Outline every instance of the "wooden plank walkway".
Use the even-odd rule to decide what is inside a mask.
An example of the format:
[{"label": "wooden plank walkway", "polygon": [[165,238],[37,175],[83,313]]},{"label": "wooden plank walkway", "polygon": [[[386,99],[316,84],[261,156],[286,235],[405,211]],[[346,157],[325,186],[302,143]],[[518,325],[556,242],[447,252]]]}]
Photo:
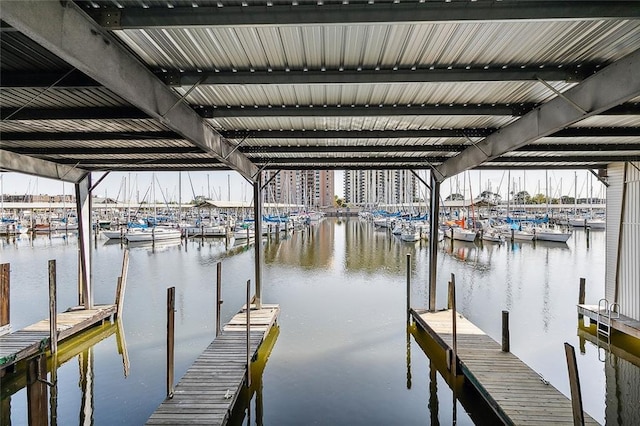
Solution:
[{"label": "wooden plank walkway", "polygon": [[[619,318],[611,318],[611,327],[615,330],[619,331],[634,337],[640,340],[640,322],[624,315],[619,315]],[[578,313],[588,317],[596,323],[599,311],[603,315],[607,314],[605,310],[599,310],[598,305],[594,305],[578,304],[577,307]]]},{"label": "wooden plank walkway", "polygon": [[[4,369],[17,362],[46,350],[49,344],[49,320],[46,319],[17,331],[0,337],[0,369]],[[116,305],[96,305],[94,309],[86,310],[81,307],[71,308],[65,312],[57,313],[57,322],[58,340],[61,341],[81,332],[86,329],[112,316],[116,311]]]},{"label": "wooden plank walkway", "polygon": [[[457,330],[457,348],[459,364],[462,372],[483,397],[505,424],[511,425],[552,424],[573,424],[573,415],[571,401],[550,384],[546,384],[539,375],[512,353],[502,351],[500,345],[471,322],[458,313],[456,322]],[[417,324],[430,334],[439,345],[445,350],[452,347],[452,310],[433,312],[412,309],[411,313]],[[585,424],[599,424],[585,413]]]},{"label": "wooden plank walkway", "polygon": [[[245,382],[246,372],[246,306],[225,325],[223,333],[214,340],[198,358],[175,387],[173,398],[165,400],[156,410],[147,421],[147,425],[165,425],[196,424],[219,425],[225,424]],[[279,305],[263,305],[261,310],[252,309],[250,314],[251,326],[250,350],[253,358],[279,316]]]}]

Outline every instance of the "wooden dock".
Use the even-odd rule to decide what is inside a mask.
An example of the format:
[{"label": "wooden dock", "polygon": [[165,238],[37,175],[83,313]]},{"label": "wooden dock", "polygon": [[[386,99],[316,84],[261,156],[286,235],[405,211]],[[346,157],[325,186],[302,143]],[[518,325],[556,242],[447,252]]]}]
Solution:
[{"label": "wooden dock", "polygon": [[[222,425],[226,423],[244,385],[247,371],[246,364],[247,357],[246,332],[246,306],[224,326],[223,333],[214,340],[198,358],[175,387],[173,398],[167,398],[156,410],[147,421],[148,425],[166,425],[195,424]],[[263,304],[261,309],[252,309],[250,313],[250,352],[253,358],[267,335],[276,322],[279,314],[279,305],[271,305]]]},{"label": "wooden dock", "polygon": [[[510,352],[503,352],[500,345],[471,322],[458,313],[456,321],[457,335],[457,352],[460,370],[504,423],[510,425],[549,424],[573,424],[573,415],[571,401]],[[432,312],[410,309],[411,314],[417,324],[427,332],[445,350],[452,349],[452,310]],[[585,424],[599,424],[585,413]]]},{"label": "wooden dock", "polygon": [[[49,319],[46,319],[15,332],[0,336],[0,370],[3,370],[11,365],[29,357],[45,351],[49,347],[50,333]],[[57,313],[57,325],[58,341],[61,341],[79,333],[96,324],[101,322],[110,317],[116,312],[116,304],[112,305],[96,305],[94,309],[86,310],[82,307],[71,308],[65,312]]]},{"label": "wooden dock", "polygon": [[[611,328],[634,337],[640,340],[640,322],[624,315],[619,315],[617,318],[611,317]],[[606,316],[609,313],[605,310],[601,310],[598,305],[594,305],[578,304],[577,307],[578,313],[587,317],[594,322],[597,321],[599,312],[602,316]]]}]

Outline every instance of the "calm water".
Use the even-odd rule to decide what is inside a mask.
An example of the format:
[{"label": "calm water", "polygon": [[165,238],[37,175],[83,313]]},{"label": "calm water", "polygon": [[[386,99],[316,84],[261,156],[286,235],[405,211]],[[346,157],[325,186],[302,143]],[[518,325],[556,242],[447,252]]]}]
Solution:
[{"label": "calm water", "polygon": [[[375,230],[371,224],[354,220],[325,220],[318,225],[265,245],[263,301],[281,305],[279,336],[251,396],[250,414],[241,406],[234,416],[233,422],[268,425],[327,424],[451,424],[454,418],[460,424],[493,423],[477,396],[456,382],[456,404],[451,388],[440,371],[441,360],[428,358],[429,342],[418,333],[407,334],[405,311],[406,253],[412,254],[412,307],[427,307],[428,248],[422,243],[404,243],[385,232]],[[165,396],[165,288],[176,286],[176,381],[214,337],[216,262],[223,261],[223,323],[243,304],[246,280],[253,279],[253,250],[241,247],[226,251],[223,241],[191,240],[175,246],[132,248],[122,325],[104,326],[100,341],[77,354],[71,348],[58,372],[57,424],[143,424]],[[566,395],[569,391],[563,342],[576,346],[585,410],[598,421],[617,425],[621,415],[610,414],[604,363],[599,360],[597,346],[587,342],[580,354],[576,308],[579,278],[587,278],[587,303],[595,303],[603,295],[605,233],[592,231],[589,249],[583,231],[576,231],[568,244],[547,243],[485,244],[443,243],[438,254],[438,307],[446,306],[446,283],[451,273],[456,273],[458,310],[498,341],[501,334],[501,310],[510,310],[511,350]],[[77,247],[74,241],[38,237],[33,240],[3,241],[0,246],[1,261],[11,263],[11,318],[13,330],[47,317],[47,260],[57,261],[59,311],[76,304]],[[93,252],[95,303],[113,303],[123,250],[120,245],[99,242]],[[4,380],[2,394],[3,419],[17,425],[26,423],[26,391]],[[125,368],[119,346],[126,346],[130,368]]]}]

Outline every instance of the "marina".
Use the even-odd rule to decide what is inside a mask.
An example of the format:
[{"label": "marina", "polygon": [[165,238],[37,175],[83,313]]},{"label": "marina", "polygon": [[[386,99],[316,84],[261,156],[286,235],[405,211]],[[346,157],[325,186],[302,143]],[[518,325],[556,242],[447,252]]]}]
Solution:
[{"label": "marina", "polygon": [[640,10],[636,2],[558,1],[391,1],[81,0],[53,1],[3,1],[0,16],[0,425],[139,424],[299,425],[594,424],[621,426],[640,424],[640,93]]},{"label": "marina", "polygon": [[[264,424],[283,424],[291,417],[345,423],[353,411],[369,424],[401,422],[414,425],[435,414],[441,423],[451,423],[451,398],[444,376],[436,375],[438,405],[422,409],[430,398],[430,362],[416,342],[411,342],[411,389],[406,382],[405,254],[410,253],[414,261],[412,299],[417,307],[427,301],[427,241],[408,243],[388,231],[379,231],[369,221],[326,219],[306,229],[296,230],[285,238],[265,240],[265,299],[279,301],[278,336],[261,377],[255,378],[250,398],[241,393],[228,424],[239,424],[247,420],[247,409],[254,420],[259,412]],[[215,338],[215,263],[221,260],[224,303],[221,307],[222,324],[231,321],[238,312],[232,306],[242,306],[253,250],[245,246],[225,249],[224,239],[190,239],[165,248],[150,245],[130,248],[128,283],[122,320],[131,370],[125,378],[113,335],[92,348],[95,392],[121,395],[114,401],[94,397],[91,408],[97,423],[145,424],[165,398],[164,285],[176,285],[176,380],[177,384]],[[568,395],[568,381],[561,343],[568,341],[579,347],[580,339],[576,336],[578,281],[573,279],[578,270],[586,276],[587,303],[594,303],[603,296],[597,282],[602,270],[597,260],[602,255],[605,233],[592,231],[590,248],[587,249],[586,232],[576,231],[568,243],[536,242],[456,243],[445,239],[439,247],[440,268],[458,274],[458,310],[495,340],[500,340],[500,308],[511,310],[511,352],[565,395]],[[75,260],[77,245],[73,240],[49,239],[45,235],[33,239],[2,240],[2,254],[12,265],[14,310],[12,323],[18,329],[36,322],[47,308],[46,269],[29,268],[35,257],[53,256],[61,266]],[[579,357],[585,413],[605,424],[605,401],[609,400],[602,383],[606,380],[597,352],[603,350],[588,341]],[[124,247],[102,241],[94,248],[94,258],[101,259],[95,271],[109,284],[95,287],[97,301],[113,298],[115,275],[121,273],[108,265],[121,264]],[[483,409],[464,388],[456,389],[458,422],[482,424]],[[77,391],[77,371],[61,369],[58,372],[59,394],[74,395]],[[77,406],[60,397],[57,408],[58,422],[77,423]],[[21,422],[26,404],[24,389],[12,393],[10,410],[12,422]],[[59,285],[59,302],[68,305],[77,298],[77,286]],[[122,397],[139,401],[123,412],[111,409]],[[62,284],[73,277],[73,270],[59,266],[58,278]],[[540,281],[527,279],[536,270],[549,271]],[[45,292],[39,297],[28,297],[36,289],[32,286],[39,281]],[[258,405],[255,380],[262,380],[261,401]],[[439,291],[438,306],[446,306],[446,291]],[[21,300],[32,300],[34,309],[24,309]],[[636,373],[626,372],[632,384]],[[391,405],[377,403],[388,398]],[[545,349],[532,351],[531,345]]]}]

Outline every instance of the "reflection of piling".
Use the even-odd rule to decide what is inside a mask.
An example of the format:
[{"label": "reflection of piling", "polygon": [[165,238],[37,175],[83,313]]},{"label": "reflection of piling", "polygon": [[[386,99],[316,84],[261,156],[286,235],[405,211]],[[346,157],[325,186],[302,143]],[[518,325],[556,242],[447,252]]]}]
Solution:
[{"label": "reflection of piling", "polygon": [[27,366],[27,393],[28,415],[28,421],[29,425],[48,425],[48,420],[47,385],[45,381],[47,372],[44,355],[42,354],[29,360]]}]

